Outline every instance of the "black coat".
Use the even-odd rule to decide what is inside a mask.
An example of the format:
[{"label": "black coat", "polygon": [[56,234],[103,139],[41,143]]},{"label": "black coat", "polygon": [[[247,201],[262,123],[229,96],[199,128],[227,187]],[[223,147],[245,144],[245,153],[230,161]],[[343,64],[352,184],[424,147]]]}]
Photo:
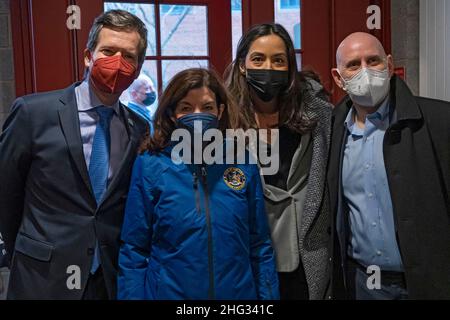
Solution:
[{"label": "black coat", "polygon": [[[446,102],[413,96],[409,89],[403,81],[394,76],[391,81],[391,104],[397,112],[397,121],[391,124],[386,132],[383,144],[384,158],[390,192],[393,204],[394,218],[398,243],[403,261],[408,292],[411,299],[450,299],[450,133],[450,103]],[[332,286],[335,298],[345,298],[344,276],[346,267],[346,251],[348,240],[348,214],[339,201],[341,193],[340,186],[345,132],[344,121],[352,105],[351,100],[347,97],[335,108],[333,117],[331,151],[329,162],[328,178],[333,226],[333,267]],[[336,224],[341,224],[343,230],[342,234],[337,234]],[[340,209],[343,215],[336,215]]]},{"label": "black coat", "polygon": [[[93,257],[95,245],[98,240],[104,276],[109,297],[115,299],[119,243],[124,207],[128,191],[132,165],[137,154],[137,149],[146,127],[144,120],[120,105],[120,118],[126,126],[129,142],[121,163],[107,190],[103,200],[98,207],[91,187],[83,151],[75,93],[75,84],[67,89],[31,95],[19,98],[14,102],[11,113],[4,125],[0,140],[0,229],[9,253],[13,252],[8,299],[80,299],[86,285]],[[80,267],[81,289],[70,290],[66,283],[70,275],[72,265]]]}]

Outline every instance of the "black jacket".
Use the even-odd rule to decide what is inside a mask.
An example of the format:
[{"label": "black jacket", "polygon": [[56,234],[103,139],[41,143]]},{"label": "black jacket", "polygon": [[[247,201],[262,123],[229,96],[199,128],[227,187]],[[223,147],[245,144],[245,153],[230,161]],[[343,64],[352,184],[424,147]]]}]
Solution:
[{"label": "black jacket", "polygon": [[[119,241],[125,202],[129,186],[132,165],[137,154],[137,149],[146,127],[144,120],[120,105],[120,118],[126,126],[129,142],[118,171],[112,179],[102,202],[97,206],[92,190],[84,157],[75,94],[75,84],[67,89],[31,95],[19,98],[14,102],[10,115],[4,125],[0,140],[0,227],[8,252],[13,254],[8,299],[80,299],[87,282],[96,242],[98,240],[105,282],[110,298],[115,298]],[[76,278],[69,278],[79,266],[81,288],[70,290],[66,282],[76,283]]]},{"label": "black jacket", "polygon": [[[408,292],[411,299],[450,299],[450,175],[450,103],[446,102],[413,96],[406,84],[394,75],[391,81],[390,102],[397,112],[397,121],[390,126],[386,132],[383,144],[384,158],[390,192],[392,198],[398,243],[403,261]],[[333,228],[333,269],[332,286],[335,298],[342,298],[346,297],[344,277],[346,266],[346,251],[348,240],[348,214],[341,204],[341,171],[346,130],[344,124],[346,116],[352,106],[351,100],[347,97],[334,109],[332,138],[328,174]],[[339,223],[344,231],[339,235],[336,228]],[[340,209],[343,215],[336,215]]]}]

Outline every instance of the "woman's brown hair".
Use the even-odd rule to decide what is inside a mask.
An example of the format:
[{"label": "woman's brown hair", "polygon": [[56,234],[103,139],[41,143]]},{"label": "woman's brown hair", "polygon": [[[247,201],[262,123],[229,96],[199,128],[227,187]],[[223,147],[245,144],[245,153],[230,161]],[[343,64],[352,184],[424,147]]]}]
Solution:
[{"label": "woman's brown hair", "polygon": [[286,29],[278,24],[272,23],[270,24],[261,24],[253,26],[240,40],[238,46],[235,61],[228,68],[226,75],[228,88],[231,94],[236,100],[243,118],[249,126],[256,129],[255,111],[245,76],[241,72],[240,67],[245,65],[245,60],[251,46],[255,40],[261,37],[274,34],[280,37],[285,44],[288,58],[288,63],[289,83],[286,91],[280,94],[279,109],[280,119],[279,126],[285,125],[292,130],[300,133],[304,133],[312,130],[316,124],[316,120],[307,117],[302,99],[304,92],[309,89],[308,79],[319,81],[318,76],[312,72],[298,72],[296,61],[296,56],[293,43]]},{"label": "woman's brown hair", "polygon": [[148,131],[140,148],[141,153],[148,151],[155,152],[159,152],[169,145],[173,131],[177,128],[173,120],[175,109],[178,103],[187,95],[190,90],[206,87],[215,94],[217,106],[224,105],[224,110],[219,121],[219,129],[224,132],[227,129],[232,129],[245,128],[248,126],[242,121],[238,108],[228,92],[223,82],[215,72],[209,69],[197,68],[193,68],[182,71],[174,76],[161,96],[159,101],[159,105],[154,117],[153,126],[153,136]]}]

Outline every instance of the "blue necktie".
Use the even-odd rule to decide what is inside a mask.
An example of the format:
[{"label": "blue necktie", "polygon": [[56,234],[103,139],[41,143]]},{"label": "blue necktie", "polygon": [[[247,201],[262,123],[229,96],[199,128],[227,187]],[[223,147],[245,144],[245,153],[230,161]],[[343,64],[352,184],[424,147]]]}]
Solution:
[{"label": "blue necktie", "polygon": [[[91,184],[97,204],[99,204],[107,188],[107,184],[109,169],[110,141],[110,123],[114,110],[111,108],[100,106],[102,107],[96,107],[95,110],[99,117],[93,141],[89,169],[89,173]],[[100,265],[100,261],[98,243],[96,245],[93,262],[91,269],[91,273],[94,274]]]}]

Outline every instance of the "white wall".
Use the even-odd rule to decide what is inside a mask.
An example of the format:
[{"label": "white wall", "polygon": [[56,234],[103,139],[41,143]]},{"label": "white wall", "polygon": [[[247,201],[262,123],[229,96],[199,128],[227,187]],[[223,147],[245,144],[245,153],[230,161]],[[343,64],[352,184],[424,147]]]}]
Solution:
[{"label": "white wall", "polygon": [[443,100],[450,101],[450,0],[420,0],[420,95]]},{"label": "white wall", "polygon": [[415,95],[419,95],[419,50],[420,44],[419,33],[419,24],[420,0],[391,0],[391,14],[392,52],[395,67],[405,67],[405,78],[409,87]]}]

